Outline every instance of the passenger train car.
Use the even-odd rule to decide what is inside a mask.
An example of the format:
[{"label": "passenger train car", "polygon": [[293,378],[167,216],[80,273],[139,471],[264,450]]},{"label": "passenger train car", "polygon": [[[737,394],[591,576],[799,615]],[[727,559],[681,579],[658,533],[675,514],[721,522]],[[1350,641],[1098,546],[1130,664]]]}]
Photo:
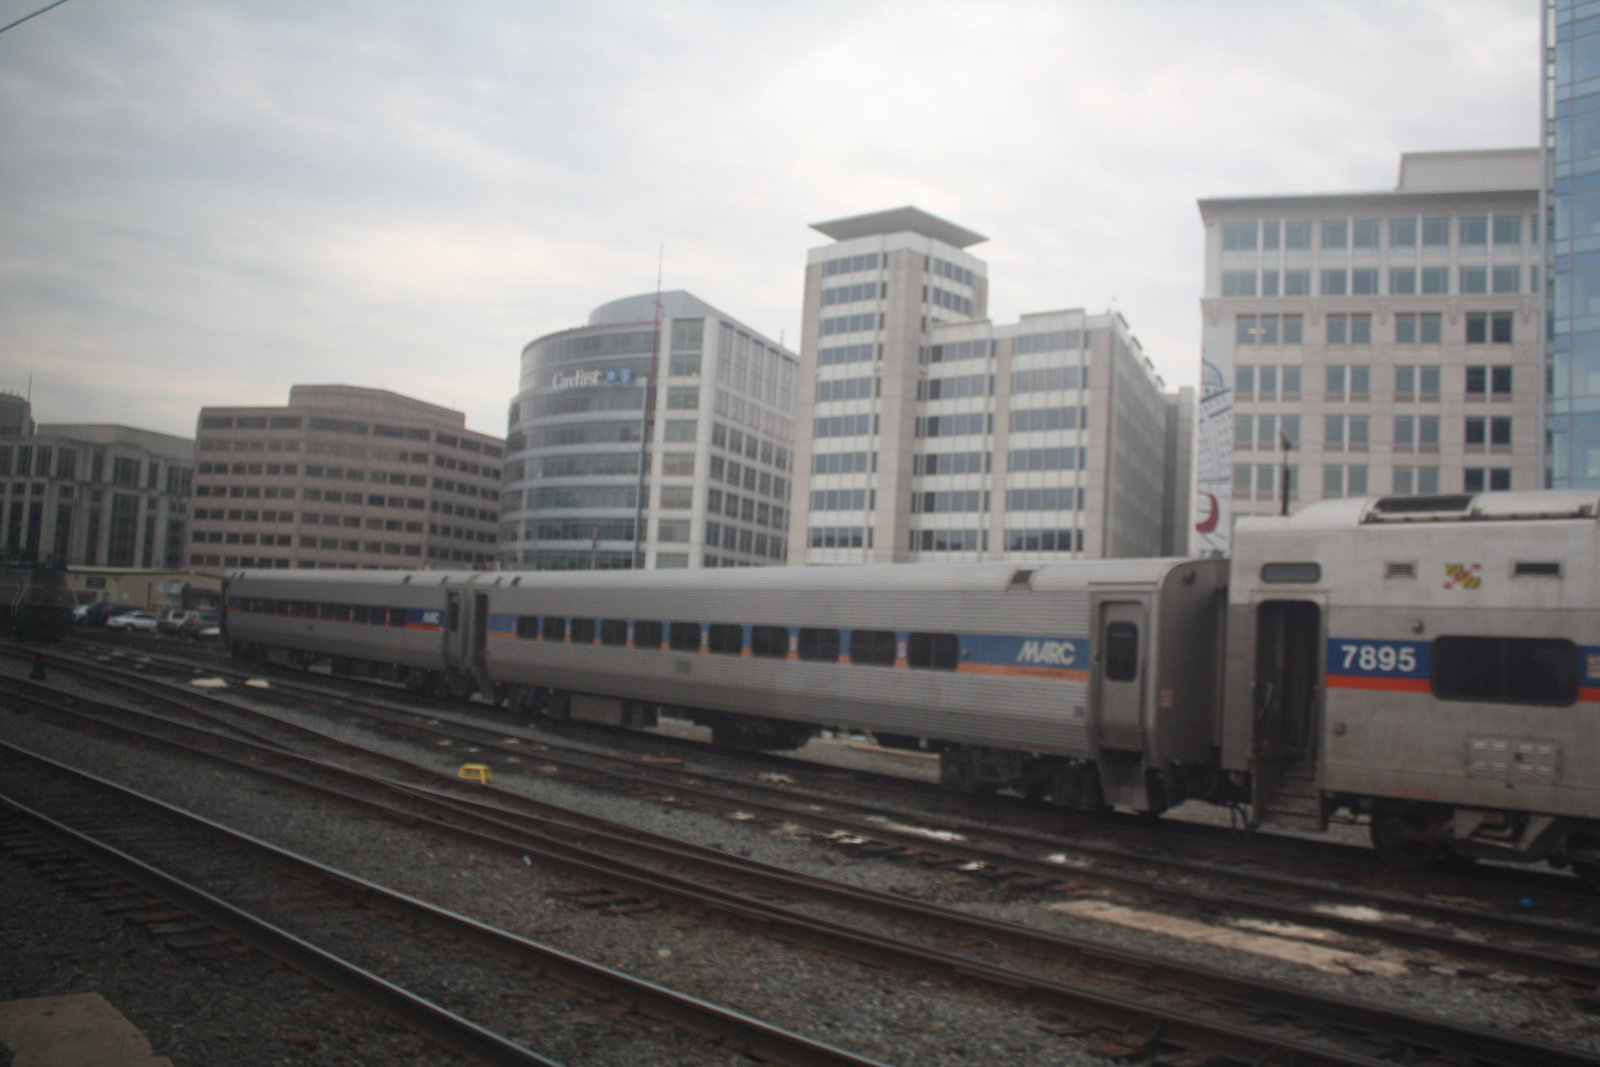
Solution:
[{"label": "passenger train car", "polygon": [[1370,817],[1374,845],[1393,863],[1419,863],[1446,853],[1568,865],[1600,881],[1600,493],[1569,492],[1327,501],[1282,519],[1240,519],[1231,560],[1176,559],[629,572],[240,571],[228,579],[226,633],[233,654],[391,677],[419,688],[481,694],[542,715],[643,727],[670,713],[708,725],[718,741],[755,748],[796,748],[822,726],[871,731],[885,744],[924,744],[940,753],[944,784],[970,792],[1007,788],[1069,808],[1159,811],[1189,798],[1244,806],[1251,823],[1323,830],[1334,817]]}]

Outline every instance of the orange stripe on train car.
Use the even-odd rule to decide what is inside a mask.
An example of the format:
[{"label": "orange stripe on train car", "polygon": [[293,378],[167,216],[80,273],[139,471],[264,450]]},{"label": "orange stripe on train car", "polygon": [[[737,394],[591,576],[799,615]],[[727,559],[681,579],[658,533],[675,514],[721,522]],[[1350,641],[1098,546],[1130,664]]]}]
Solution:
[{"label": "orange stripe on train car", "polygon": [[1374,677],[1343,675],[1328,675],[1326,684],[1330,688],[1371,690],[1401,692],[1427,692],[1431,690],[1431,682],[1427,679]]}]

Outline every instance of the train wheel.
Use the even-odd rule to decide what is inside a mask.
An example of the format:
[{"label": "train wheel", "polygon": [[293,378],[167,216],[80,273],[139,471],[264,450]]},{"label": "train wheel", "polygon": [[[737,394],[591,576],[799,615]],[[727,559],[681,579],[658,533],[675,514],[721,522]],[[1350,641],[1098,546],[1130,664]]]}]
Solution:
[{"label": "train wheel", "polygon": [[1409,871],[1420,870],[1439,858],[1440,850],[1437,842],[1432,839],[1430,819],[1423,810],[1413,805],[1379,802],[1372,815],[1370,833],[1374,849],[1385,864],[1396,869]]}]

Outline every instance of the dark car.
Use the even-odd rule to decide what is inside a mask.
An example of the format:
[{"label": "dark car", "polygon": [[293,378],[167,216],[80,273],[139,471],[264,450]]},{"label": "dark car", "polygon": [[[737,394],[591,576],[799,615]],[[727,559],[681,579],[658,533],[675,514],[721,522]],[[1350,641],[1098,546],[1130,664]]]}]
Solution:
[{"label": "dark car", "polygon": [[214,611],[196,611],[189,613],[180,625],[177,632],[179,637],[186,640],[206,640],[219,636],[220,614]]}]

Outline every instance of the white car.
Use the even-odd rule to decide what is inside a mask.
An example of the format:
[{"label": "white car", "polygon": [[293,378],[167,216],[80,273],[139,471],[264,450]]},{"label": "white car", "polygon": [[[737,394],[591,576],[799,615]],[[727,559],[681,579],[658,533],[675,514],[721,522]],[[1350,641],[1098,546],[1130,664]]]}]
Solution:
[{"label": "white car", "polygon": [[135,610],[108,617],[105,624],[108,629],[153,633],[157,631],[158,623],[156,615],[149,611]]}]

